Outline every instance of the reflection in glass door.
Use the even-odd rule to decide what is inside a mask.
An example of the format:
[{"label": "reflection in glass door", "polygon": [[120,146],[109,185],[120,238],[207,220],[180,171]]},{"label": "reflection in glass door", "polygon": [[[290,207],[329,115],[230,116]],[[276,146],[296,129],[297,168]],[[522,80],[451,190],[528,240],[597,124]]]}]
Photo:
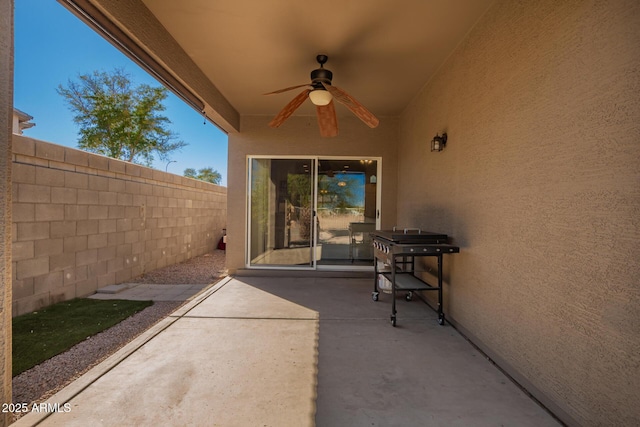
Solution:
[{"label": "reflection in glass door", "polygon": [[318,159],[317,202],[318,254],[322,255],[317,260],[318,266],[331,265],[356,265],[371,266],[373,261],[373,251],[369,233],[375,230],[378,211],[377,204],[377,176],[378,161],[370,159],[334,159]]},{"label": "reflection in glass door", "polygon": [[276,159],[254,158],[249,161],[250,174],[249,227],[249,266],[287,266],[305,268],[314,268],[314,241],[313,212],[314,178],[315,162],[311,159]]}]

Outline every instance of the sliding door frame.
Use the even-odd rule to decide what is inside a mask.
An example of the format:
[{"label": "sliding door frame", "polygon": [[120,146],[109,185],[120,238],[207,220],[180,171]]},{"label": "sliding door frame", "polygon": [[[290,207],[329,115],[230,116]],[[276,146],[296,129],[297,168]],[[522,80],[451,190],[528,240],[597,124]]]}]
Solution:
[{"label": "sliding door frame", "polygon": [[[377,165],[376,177],[377,181],[376,190],[376,229],[379,229],[382,215],[381,209],[382,183],[382,157],[370,156],[336,156],[314,155],[310,156],[300,155],[247,155],[245,165],[247,172],[245,233],[246,237],[245,243],[245,268],[250,269],[279,270],[291,270],[312,271],[316,270],[331,271],[347,271],[359,270],[366,271],[371,270],[373,266],[333,265],[318,265],[317,261],[316,252],[318,245],[318,224],[317,220],[318,198],[318,184],[319,160],[341,160],[350,161],[366,159],[376,161]],[[251,244],[252,238],[251,233],[252,169],[251,164],[253,159],[286,160],[307,160],[311,161],[313,175],[312,180],[313,184],[312,191],[312,229],[311,262],[310,266],[288,265],[251,265]]]}]

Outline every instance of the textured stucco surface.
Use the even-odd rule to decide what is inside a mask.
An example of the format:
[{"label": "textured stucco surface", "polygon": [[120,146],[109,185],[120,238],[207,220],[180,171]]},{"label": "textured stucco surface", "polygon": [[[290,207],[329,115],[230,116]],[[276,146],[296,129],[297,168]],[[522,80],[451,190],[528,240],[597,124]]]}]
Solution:
[{"label": "textured stucco surface", "polygon": [[[12,293],[11,282],[11,249],[12,245],[11,232],[11,142],[13,107],[13,0],[0,0],[0,120],[2,124],[0,129],[0,278],[2,285],[0,289],[0,384],[1,388],[0,395],[1,402],[11,402],[12,388],[11,376],[12,368],[12,334],[11,319],[12,315],[11,304]],[[11,417],[9,413],[1,412],[0,417],[0,426],[10,425]]]},{"label": "textured stucco surface", "polygon": [[124,282],[145,272],[180,262],[213,250],[218,242],[226,225],[226,188],[59,145],[14,135],[13,164],[13,314],[17,315],[32,311],[55,302],[88,295],[105,286]]},{"label": "textured stucco surface", "polygon": [[241,122],[242,133],[229,134],[228,171],[228,210],[230,214],[228,220],[227,266],[231,272],[245,266],[247,171],[247,155],[324,156],[358,156],[382,157],[382,189],[381,222],[383,227],[395,226],[396,158],[395,142],[397,137],[397,119],[382,118],[379,127],[373,130],[369,128],[356,118],[339,118],[339,136],[332,138],[320,138],[316,117],[291,117],[278,130],[266,126],[272,117],[254,116],[243,116]]},{"label": "textured stucco surface", "polygon": [[[451,234],[462,253],[445,260],[446,308],[449,316],[489,353],[568,422],[584,425],[638,425],[640,419],[638,384],[640,373],[640,113],[640,4],[636,1],[497,1],[407,109],[400,122],[398,201],[398,222]],[[431,154],[427,143],[437,132],[448,131],[449,141],[445,151]]]}]

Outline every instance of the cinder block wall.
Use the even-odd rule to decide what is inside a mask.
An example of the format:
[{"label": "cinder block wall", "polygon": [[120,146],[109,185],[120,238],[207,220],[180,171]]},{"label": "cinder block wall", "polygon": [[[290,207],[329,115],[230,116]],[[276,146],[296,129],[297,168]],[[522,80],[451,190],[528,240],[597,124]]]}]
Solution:
[{"label": "cinder block wall", "polygon": [[125,282],[146,272],[204,254],[214,249],[226,225],[226,188],[59,145],[15,135],[13,139],[13,316],[27,313],[56,302],[89,295],[101,287]]}]

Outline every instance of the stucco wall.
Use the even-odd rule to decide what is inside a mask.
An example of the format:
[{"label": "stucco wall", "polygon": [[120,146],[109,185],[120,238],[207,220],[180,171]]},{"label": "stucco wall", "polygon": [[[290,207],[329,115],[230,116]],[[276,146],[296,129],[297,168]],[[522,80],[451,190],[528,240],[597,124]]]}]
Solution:
[{"label": "stucco wall", "polygon": [[62,146],[14,135],[13,148],[13,316],[29,312],[58,301],[89,295],[101,287],[124,282],[147,271],[180,262],[213,250],[216,246],[226,224],[226,188]]},{"label": "stucco wall", "polygon": [[[10,164],[11,158],[13,99],[13,0],[0,0],[0,150],[0,306],[0,398],[3,403],[11,402],[12,390],[12,365],[11,280],[11,172]],[[11,414],[3,411],[0,415],[0,427],[8,426],[12,420]]]},{"label": "stucco wall", "polygon": [[[640,368],[640,4],[636,1],[522,1],[498,0],[404,113],[400,123],[398,202],[398,222],[449,233],[462,252],[445,260],[447,316],[566,421],[583,425],[639,425],[638,383]],[[431,154],[423,142],[444,130],[450,138],[445,151]]]},{"label": "stucco wall", "polygon": [[382,157],[382,193],[381,222],[383,227],[393,227],[396,218],[395,205],[396,179],[397,175],[396,158],[397,119],[380,118],[380,125],[375,129],[370,129],[356,118],[342,117],[338,118],[340,134],[333,138],[320,138],[316,117],[291,117],[278,130],[266,126],[272,117],[252,116],[243,116],[241,120],[242,132],[229,134],[228,191],[228,206],[230,214],[228,220],[227,266],[231,272],[245,267],[247,173],[247,155],[258,155],[361,156]]}]

